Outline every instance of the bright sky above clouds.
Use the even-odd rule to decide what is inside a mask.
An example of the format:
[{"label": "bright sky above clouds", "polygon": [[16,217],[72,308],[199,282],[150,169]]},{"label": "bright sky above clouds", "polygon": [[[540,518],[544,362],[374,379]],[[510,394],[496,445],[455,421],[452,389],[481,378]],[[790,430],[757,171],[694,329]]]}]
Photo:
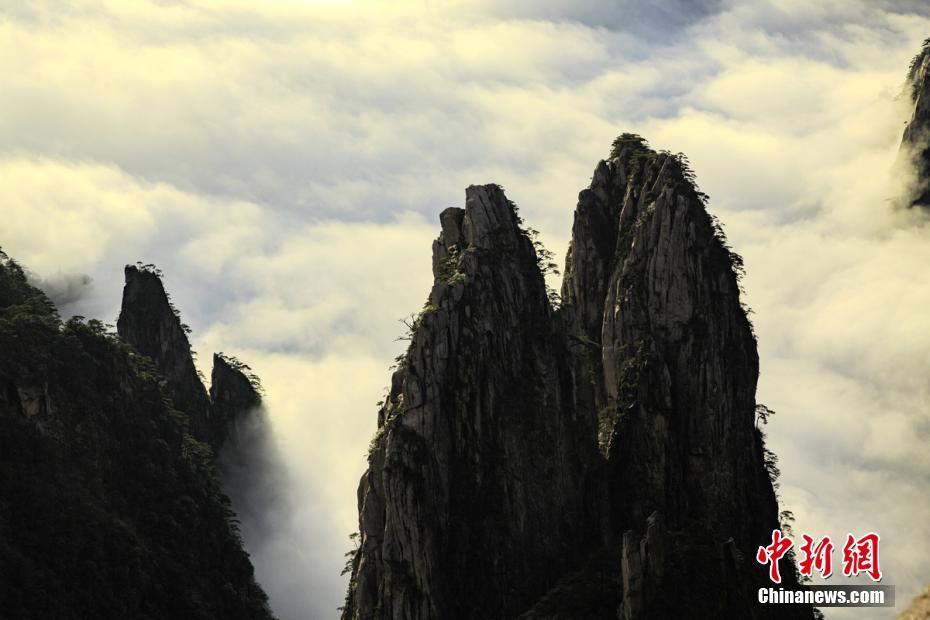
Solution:
[{"label": "bright sky above clouds", "polygon": [[[779,412],[769,426],[769,445],[780,455],[783,500],[797,515],[796,531],[817,535],[880,532],[886,578],[904,602],[930,579],[930,449],[930,226],[916,214],[895,212],[890,204],[907,173],[891,170],[908,107],[900,95],[908,63],[930,31],[930,7],[919,1],[765,1],[425,0],[417,1],[63,0],[0,5],[0,245],[39,276],[69,312],[113,320],[118,310],[123,264],[140,260],[158,264],[205,360],[214,349],[235,353],[261,375],[294,509],[279,515],[274,540],[250,541],[259,576],[281,618],[331,618],[343,595],[342,558],[356,519],[355,488],[392,360],[402,349],[398,319],[420,308],[430,286],[430,246],[442,208],[461,205],[467,184],[500,182],[552,251],[564,257],[576,198],[617,133],[634,130],[659,148],[685,152],[749,270],[745,283],[761,344],[760,400]],[[875,617],[869,614],[827,612],[830,618]]]}]

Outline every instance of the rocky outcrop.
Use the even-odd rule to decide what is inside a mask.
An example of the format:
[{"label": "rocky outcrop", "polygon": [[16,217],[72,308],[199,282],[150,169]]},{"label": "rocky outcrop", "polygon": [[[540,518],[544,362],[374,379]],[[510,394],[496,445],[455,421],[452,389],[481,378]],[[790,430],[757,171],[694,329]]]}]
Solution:
[{"label": "rocky outcrop", "polygon": [[126,265],[125,270],[125,283],[121,310],[117,325],[119,336],[144,355],[152,359],[158,371],[164,375],[169,393],[175,406],[189,415],[191,435],[218,450],[227,437],[235,434],[235,426],[242,417],[258,409],[261,403],[260,385],[247,366],[236,359],[219,354],[214,354],[209,395],[205,388],[196,367],[190,343],[187,336],[189,330],[181,321],[164,288],[159,271],[150,265]]},{"label": "rocky outcrop", "polygon": [[442,232],[433,245],[434,284],[426,304],[412,327],[411,344],[393,377],[389,394],[379,414],[379,427],[359,489],[361,541],[344,618],[514,618],[547,590],[565,569],[579,562],[592,531],[585,510],[596,502],[588,494],[586,474],[596,454],[587,439],[587,422],[576,417],[564,364],[567,357],[557,334],[534,247],[510,202],[498,186],[490,185],[467,188],[465,209],[448,209],[441,214]]},{"label": "rocky outcrop", "polygon": [[248,366],[236,359],[217,352],[213,357],[213,366],[211,377],[210,397],[213,408],[212,415],[213,423],[212,434],[221,443],[228,437],[237,439],[239,425],[247,415],[254,413],[258,410],[262,403],[259,380],[251,372]]},{"label": "rocky outcrop", "polygon": [[916,173],[910,201],[914,205],[930,208],[930,39],[926,39],[921,50],[912,61],[907,78],[907,89],[913,103],[912,115],[906,126],[902,140],[902,151],[905,156],[910,158]]},{"label": "rocky outcrop", "polygon": [[117,324],[118,335],[142,354],[152,359],[167,381],[168,391],[176,407],[187,413],[190,419],[191,431],[195,438],[213,444],[213,424],[210,400],[197,372],[186,330],[168,297],[158,273],[154,268],[126,265],[125,270],[125,281],[121,310]]},{"label": "rocky outcrop", "polygon": [[[759,364],[753,332],[740,303],[737,273],[742,265],[705,209],[684,157],[652,151],[640,137],[626,134],[616,141],[611,157],[597,165],[590,187],[579,195],[559,310],[550,308],[536,253],[512,205],[497,186],[469,187],[465,209],[448,209],[440,215],[442,231],[433,248],[434,285],[424,310],[411,326],[411,346],[394,375],[359,492],[361,546],[356,555],[344,618],[648,618],[685,617],[811,618],[811,608],[763,608],[755,603],[755,586],[766,584],[766,570],[752,559],[778,525],[778,506],[765,462],[761,433],[755,427],[755,390]],[[786,584],[794,584],[793,569],[785,563]]]},{"label": "rocky outcrop", "polygon": [[[637,136],[625,135],[616,140],[611,158],[598,164],[591,187],[580,195],[563,291],[563,311],[574,341],[575,376],[579,394],[593,393],[598,419],[599,441],[607,460],[610,503],[608,541],[622,535],[623,618],[696,614],[700,617],[753,617],[754,584],[763,585],[764,572],[752,561],[755,551],[779,525],[777,500],[765,465],[761,434],[755,427],[755,392],[759,366],[754,334],[741,304],[737,276],[742,260],[728,249],[719,226],[709,217],[683,156],[654,152]],[[617,240],[613,254],[606,255],[602,249],[610,238]],[[603,230],[612,216],[614,232]]]},{"label": "rocky outcrop", "polygon": [[23,270],[0,252],[0,618],[118,619],[217,618],[260,620],[273,618],[231,517],[228,500],[219,490],[211,451],[187,432],[186,414],[175,407],[178,402],[150,359],[139,354],[98,321],[60,320],[48,298],[27,283]]}]

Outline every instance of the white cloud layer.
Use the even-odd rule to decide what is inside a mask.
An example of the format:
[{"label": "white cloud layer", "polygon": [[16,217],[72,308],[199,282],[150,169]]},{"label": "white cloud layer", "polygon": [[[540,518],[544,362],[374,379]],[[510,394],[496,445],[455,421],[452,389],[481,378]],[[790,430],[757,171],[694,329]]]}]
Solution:
[{"label": "white cloud layer", "polygon": [[[500,182],[553,251],[564,255],[575,199],[615,134],[629,130],[644,134],[657,147],[686,152],[748,269],[748,301],[754,308],[762,358],[760,400],[779,411],[769,428],[770,444],[781,457],[782,495],[797,517],[796,530],[837,537],[874,528],[882,534],[884,570],[902,602],[928,581],[930,442],[930,224],[918,214],[895,212],[890,202],[907,178],[892,168],[907,107],[899,96],[907,63],[930,31],[930,10],[923,2],[805,1],[638,2],[437,0],[401,2],[75,0],[0,7],[0,246],[48,281],[65,288],[66,310],[113,320],[118,306],[124,262],[157,262],[201,352],[234,351],[262,376],[268,390],[268,411],[292,500],[273,537],[249,541],[260,574],[281,617],[329,618],[342,600],[341,558],[355,519],[355,488],[390,362],[401,349],[397,319],[419,309],[429,289],[431,243],[439,210],[459,204],[469,183]],[[94,285],[74,288],[69,274],[88,274]],[[866,618],[870,613],[828,611],[829,618]]]}]

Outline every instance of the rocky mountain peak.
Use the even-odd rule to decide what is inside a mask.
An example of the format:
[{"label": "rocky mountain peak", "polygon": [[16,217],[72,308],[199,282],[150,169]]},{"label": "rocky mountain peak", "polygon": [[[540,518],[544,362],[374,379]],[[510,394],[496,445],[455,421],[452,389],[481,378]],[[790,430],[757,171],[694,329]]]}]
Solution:
[{"label": "rocky mountain peak", "polygon": [[191,432],[196,438],[205,441],[212,437],[211,410],[210,400],[197,371],[186,329],[168,296],[163,285],[160,272],[152,266],[128,265],[124,269],[125,281],[121,310],[117,323],[117,329],[121,338],[133,346],[136,350],[152,359],[167,381],[170,394],[176,407],[188,413],[191,421]]},{"label": "rocky mountain peak", "polygon": [[902,142],[902,150],[906,156],[911,158],[916,169],[917,177],[911,204],[930,208],[930,39],[926,39],[921,50],[912,61],[907,75],[907,85],[914,109],[904,131]]},{"label": "rocky mountain peak", "polygon": [[236,358],[219,354],[214,354],[210,393],[206,390],[196,367],[188,335],[189,328],[183,324],[162,283],[161,272],[152,265],[138,265],[125,266],[125,283],[121,310],[117,325],[118,335],[139,352],[153,360],[157,369],[164,375],[174,406],[189,415],[192,436],[218,449],[228,436],[235,434],[236,423],[241,417],[258,408],[261,402],[260,383],[248,367]]},{"label": "rocky mountain peak", "polygon": [[260,407],[262,403],[260,383],[248,366],[237,359],[220,353],[214,353],[212,366],[210,396],[213,408],[214,437],[227,435],[235,439],[238,435],[237,428],[241,418]]},{"label": "rocky mountain peak", "polygon": [[[0,251],[0,451],[0,573],[0,618],[215,618],[272,620],[265,593],[259,587],[226,498],[220,490],[211,451],[190,436],[179,402],[208,403],[194,372],[186,337],[155,272],[129,267],[119,334],[136,342],[135,350],[98,320],[75,317],[63,322],[47,297],[28,282],[24,270]],[[143,347],[151,361],[138,353]]]},{"label": "rocky mountain peak", "polygon": [[553,618],[742,617],[811,617],[811,609],[759,609],[751,589],[762,583],[766,572],[747,560],[778,524],[778,505],[766,467],[762,437],[754,425],[758,360],[753,332],[742,306],[737,276],[743,265],[706,209],[685,156],[653,151],[639,135],[623,134],[615,141],[609,158],[597,164],[589,187],[579,193],[559,310],[550,306],[536,248],[514,206],[497,185],[469,186],[464,209],[447,209],[440,214],[441,233],[433,245],[434,283],[425,308],[411,325],[411,344],[392,378],[359,492],[361,546],[355,557],[344,618]]},{"label": "rocky mountain peak", "polygon": [[439,283],[448,278],[448,269],[457,268],[466,251],[485,251],[510,252],[521,248],[528,258],[533,251],[532,244],[527,244],[526,232],[520,227],[520,220],[515,206],[506,196],[499,185],[469,186],[466,190],[465,208],[449,208],[440,213],[441,234],[433,243],[433,273]]},{"label": "rocky mountain peak", "polygon": [[[623,538],[623,618],[662,617],[697,610],[690,596],[702,590],[721,593],[716,600],[704,600],[700,615],[742,616],[752,607],[752,583],[762,583],[754,565],[743,562],[778,524],[778,508],[755,419],[755,392],[759,366],[754,334],[741,304],[738,280],[743,260],[729,249],[721,228],[705,209],[706,197],[697,188],[685,156],[653,151],[637,136],[624,135],[615,142],[613,156],[597,166],[591,187],[580,196],[566,274],[566,320],[576,343],[574,360],[580,406],[596,408],[599,444],[608,461],[611,534]],[[704,542],[697,546],[675,533],[686,531]],[[614,217],[612,233],[602,231],[607,217]],[[616,239],[614,252],[604,254],[607,239]]]},{"label": "rocky mountain peak", "polygon": [[514,206],[496,185],[468,187],[464,209],[447,209],[440,214],[441,232],[433,247],[435,280],[426,306],[412,325],[411,344],[393,377],[390,392],[379,414],[379,429],[371,445],[368,468],[359,485],[361,547],[354,561],[353,579],[344,613],[345,618],[469,618],[514,617],[525,610],[552,585],[564,569],[583,559],[586,537],[596,536],[584,511],[591,485],[586,485],[587,461],[595,456],[582,439],[586,431],[568,404],[564,359],[533,243],[522,228]]},{"label": "rocky mountain peak", "polygon": [[471,247],[488,250],[495,249],[509,249],[517,244],[520,231],[518,218],[513,205],[506,197],[501,186],[491,185],[469,186],[466,190],[465,212],[462,225],[464,241]]}]

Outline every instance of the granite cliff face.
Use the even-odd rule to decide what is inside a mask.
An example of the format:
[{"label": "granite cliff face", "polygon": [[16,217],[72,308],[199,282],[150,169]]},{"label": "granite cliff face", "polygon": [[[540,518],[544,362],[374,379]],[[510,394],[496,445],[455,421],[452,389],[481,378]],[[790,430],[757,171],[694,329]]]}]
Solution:
[{"label": "granite cliff face", "polygon": [[591,500],[585,478],[596,455],[586,437],[590,432],[588,421],[575,415],[565,366],[566,352],[557,334],[533,243],[522,227],[513,206],[498,186],[469,186],[464,209],[448,209],[441,214],[442,232],[433,247],[434,286],[413,328],[409,350],[394,374],[389,395],[379,413],[379,427],[359,489],[361,542],[345,617],[378,618],[474,618],[515,617],[552,584],[566,568],[581,560],[586,541],[596,534],[585,512]]},{"label": "granite cliff face", "polygon": [[[448,209],[441,214],[442,232],[433,247],[434,285],[378,417],[379,427],[359,489],[360,547],[355,557],[343,618],[646,618],[682,617],[811,618],[811,608],[763,608],[755,603],[755,586],[766,584],[766,571],[752,559],[778,525],[778,506],[764,462],[762,436],[755,427],[755,391],[758,367],[755,339],[739,299],[739,258],[728,249],[682,157],[652,151],[640,137],[625,134],[615,142],[611,158],[598,164],[590,187],[579,196],[559,310],[550,307],[536,251],[514,208],[497,185],[467,188],[465,209]],[[794,583],[792,568],[784,563],[788,584]]]},{"label": "granite cliff face", "polygon": [[[576,392],[593,402],[598,420],[598,441],[607,460],[609,503],[609,540],[622,535],[623,618],[680,617],[750,617],[767,611],[754,609],[755,587],[766,584],[752,557],[779,524],[777,502],[767,470],[761,434],[755,427],[755,392],[759,366],[754,335],[741,303],[737,276],[743,261],[727,247],[722,231],[704,209],[705,197],[696,189],[683,157],[651,151],[639,137],[624,135],[615,142],[611,159],[598,163],[590,188],[580,195],[563,287],[563,313],[574,344]],[[613,253],[604,251],[615,241]]]},{"label": "granite cliff face", "polygon": [[159,306],[145,307],[145,297],[154,291],[157,302],[165,298],[157,277],[134,278],[120,331],[135,335],[153,357],[142,355],[98,321],[61,320],[46,296],[28,284],[22,269],[5,255],[0,255],[0,570],[0,618],[216,618],[271,619],[266,596],[254,580],[253,569],[234,525],[228,501],[219,488],[211,449],[189,433],[190,419],[201,413],[206,400],[182,371],[191,367],[186,339],[173,314],[164,317]]},{"label": "granite cliff face", "polygon": [[917,175],[916,182],[910,204],[930,208],[930,39],[926,39],[921,50],[912,61],[907,78],[907,86],[913,105],[913,111],[905,129],[902,140],[902,151],[913,160]]}]

